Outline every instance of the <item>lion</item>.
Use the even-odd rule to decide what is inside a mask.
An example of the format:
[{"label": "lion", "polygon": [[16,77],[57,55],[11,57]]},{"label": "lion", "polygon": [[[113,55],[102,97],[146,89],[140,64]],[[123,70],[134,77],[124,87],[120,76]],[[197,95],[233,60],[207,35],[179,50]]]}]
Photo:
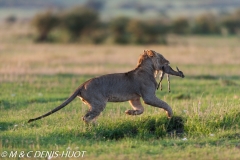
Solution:
[{"label": "lion", "polygon": [[154,107],[163,108],[166,112],[168,117],[171,118],[173,114],[172,108],[165,102],[161,100],[156,97],[155,92],[157,87],[157,83],[155,79],[155,72],[159,70],[172,75],[178,76],[183,78],[184,76],[181,71],[176,72],[169,66],[170,62],[160,54],[152,50],[144,50],[144,53],[140,57],[137,64],[136,68],[128,72],[122,73],[116,73],[104,75],[90,79],[79,86],[72,95],[56,108],[45,114],[36,118],[28,120],[28,123],[32,122],[39,119],[46,117],[61,109],[67,105],[77,97],[79,97],[84,103],[88,105],[89,109],[87,113],[82,118],[84,122],[88,123],[97,118],[104,109],[107,102],[121,102],[128,101],[132,107],[132,109],[124,111],[127,115],[139,115],[144,112],[144,108],[141,103],[140,98],[142,98],[144,103]]}]

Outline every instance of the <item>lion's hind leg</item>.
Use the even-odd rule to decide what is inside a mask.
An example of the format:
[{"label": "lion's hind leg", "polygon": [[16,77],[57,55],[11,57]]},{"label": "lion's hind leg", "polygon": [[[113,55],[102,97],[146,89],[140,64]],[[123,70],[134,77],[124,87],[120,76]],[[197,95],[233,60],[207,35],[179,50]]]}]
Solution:
[{"label": "lion's hind leg", "polygon": [[106,105],[106,103],[90,104],[88,102],[89,110],[86,114],[85,114],[83,118],[82,118],[84,122],[88,124],[89,123],[94,120],[96,120],[96,119],[104,109]]},{"label": "lion's hind leg", "polygon": [[129,115],[139,115],[143,113],[144,111],[144,107],[142,105],[140,101],[140,96],[139,98],[133,99],[129,101],[130,105],[132,106],[133,110],[126,110],[125,113]]},{"label": "lion's hind leg", "polygon": [[88,124],[89,123],[99,116],[101,112],[95,111],[90,110],[90,111],[87,112],[83,118],[83,121]]}]

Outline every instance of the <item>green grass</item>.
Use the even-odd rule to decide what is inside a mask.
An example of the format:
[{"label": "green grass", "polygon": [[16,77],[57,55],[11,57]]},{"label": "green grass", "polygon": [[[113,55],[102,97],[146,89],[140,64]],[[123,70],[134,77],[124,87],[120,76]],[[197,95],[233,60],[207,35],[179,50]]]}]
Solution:
[{"label": "green grass", "polygon": [[149,106],[145,105],[145,111],[143,115],[137,116],[131,116],[125,115],[124,111],[131,108],[127,102],[121,103],[108,103],[105,110],[99,117],[96,125],[86,126],[81,118],[88,109],[80,100],[76,99],[66,107],[58,112],[44,119],[28,124],[28,119],[38,116],[54,108],[61,103],[83,82],[92,77],[88,75],[58,74],[56,75],[26,75],[11,77],[11,80],[5,80],[1,82],[0,105],[1,114],[0,119],[0,151],[10,151],[14,150],[21,151],[42,150],[53,151],[65,151],[69,146],[72,150],[87,151],[84,155],[85,159],[167,159],[236,159],[240,158],[239,152],[240,146],[240,132],[239,128],[240,124],[239,95],[240,76],[231,76],[227,77],[203,75],[201,76],[187,76],[183,79],[175,77],[171,77],[171,93],[168,93],[166,78],[163,82],[163,91],[157,91],[157,97],[167,102],[173,108],[174,116],[170,121],[166,116],[165,111]]}]

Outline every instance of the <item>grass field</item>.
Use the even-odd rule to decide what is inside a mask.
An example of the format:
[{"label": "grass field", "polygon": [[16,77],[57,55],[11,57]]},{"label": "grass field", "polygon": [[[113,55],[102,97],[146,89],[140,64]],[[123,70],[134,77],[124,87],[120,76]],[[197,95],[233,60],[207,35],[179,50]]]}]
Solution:
[{"label": "grass field", "polygon": [[[5,150],[9,154],[13,151],[18,151],[16,159],[20,159],[20,151],[26,152],[33,151],[28,155],[33,157],[37,151],[59,151],[60,153],[68,151],[84,154],[83,159],[195,159],[240,159],[240,111],[239,107],[240,101],[240,73],[239,69],[240,59],[240,52],[239,39],[235,37],[170,37],[168,46],[114,46],[110,45],[100,46],[72,44],[35,44],[31,42],[31,33],[23,28],[13,28],[14,32],[5,32],[2,27],[0,34],[0,88],[0,150],[1,158],[4,159],[2,154]],[[88,109],[80,100],[76,99],[62,110],[47,118],[28,124],[28,119],[38,116],[54,108],[61,103],[82,83],[88,79],[102,74],[127,71],[134,68],[143,49],[152,49],[163,54],[171,63],[172,67],[178,66],[185,74],[186,78],[171,77],[171,94],[167,90],[167,82],[164,78],[163,91],[156,90],[157,97],[165,101],[173,108],[174,116],[171,120],[167,119],[165,111],[145,105],[145,113],[139,116],[131,116],[125,115],[124,111],[131,108],[127,102],[121,103],[108,103],[106,109],[99,117],[96,126],[87,126],[82,122],[81,118]],[[26,154],[22,159],[29,159]],[[49,156],[42,155],[46,160]],[[53,159],[63,159],[59,156]],[[67,159],[77,159],[73,157]]]}]

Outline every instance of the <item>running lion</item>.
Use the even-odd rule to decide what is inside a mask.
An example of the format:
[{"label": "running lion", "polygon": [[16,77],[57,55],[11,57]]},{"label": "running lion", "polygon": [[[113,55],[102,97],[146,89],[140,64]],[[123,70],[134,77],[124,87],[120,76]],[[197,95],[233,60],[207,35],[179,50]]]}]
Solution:
[{"label": "running lion", "polygon": [[103,111],[105,107],[107,102],[120,102],[129,101],[129,102],[133,109],[124,111],[127,115],[139,115],[144,112],[144,108],[141,103],[140,98],[142,97],[144,103],[152,106],[164,109],[166,111],[168,118],[172,117],[173,112],[170,106],[165,102],[161,100],[156,97],[155,92],[157,87],[157,83],[154,76],[156,71],[162,71],[166,73],[184,78],[184,74],[180,71],[176,72],[169,66],[169,61],[160,54],[152,50],[144,50],[144,53],[140,57],[137,64],[136,68],[128,72],[124,73],[117,73],[109,74],[90,79],[79,86],[76,90],[67,100],[57,107],[49,112],[43,115],[33,119],[29,119],[28,123],[45,117],[50,115],[55,112],[61,109],[67,105],[77,97],[79,97],[89,108],[88,112],[84,115],[83,120],[87,123],[91,122],[94,119]]}]

